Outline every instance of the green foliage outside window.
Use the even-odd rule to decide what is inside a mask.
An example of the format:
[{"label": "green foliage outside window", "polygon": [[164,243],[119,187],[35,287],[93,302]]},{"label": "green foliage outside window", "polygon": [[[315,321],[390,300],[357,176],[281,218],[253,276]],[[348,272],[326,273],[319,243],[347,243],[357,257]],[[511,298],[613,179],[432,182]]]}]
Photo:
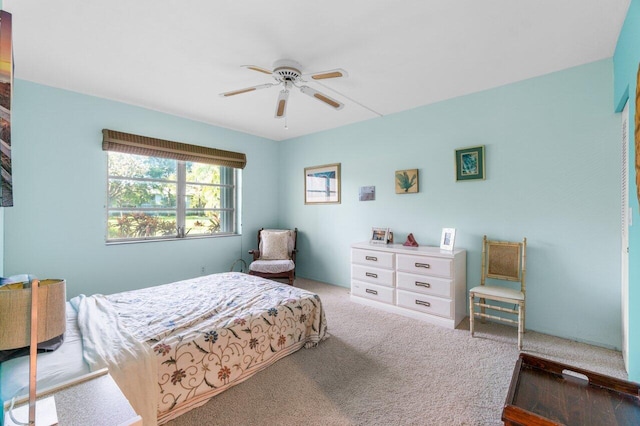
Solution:
[{"label": "green foliage outside window", "polygon": [[[185,162],[183,166],[176,160],[119,153],[108,152],[108,240],[144,239],[180,236],[182,231],[184,236],[206,235],[219,233],[224,230],[234,232],[233,224],[225,224],[225,219],[235,215],[235,186],[233,169],[194,162]],[[178,223],[178,195],[181,191],[184,195],[184,223]]]}]

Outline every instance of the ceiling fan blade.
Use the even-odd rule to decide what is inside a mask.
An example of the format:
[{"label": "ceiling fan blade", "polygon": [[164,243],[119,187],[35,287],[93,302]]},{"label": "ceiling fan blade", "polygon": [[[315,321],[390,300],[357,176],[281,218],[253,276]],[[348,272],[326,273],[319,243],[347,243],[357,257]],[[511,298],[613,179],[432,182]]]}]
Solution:
[{"label": "ceiling fan blade", "polygon": [[300,87],[301,92],[318,100],[321,101],[337,110],[343,109],[344,104],[330,97],[307,86]]},{"label": "ceiling fan blade", "polygon": [[272,75],[272,71],[258,66],[252,65],[242,65],[242,67],[244,67],[248,69],[263,73],[270,75]]},{"label": "ceiling fan blade", "polygon": [[348,72],[343,69],[335,69],[331,70],[313,73],[307,74],[304,76],[310,76],[312,79],[317,80],[328,79],[333,78],[348,77]]},{"label": "ceiling fan blade", "polygon": [[249,92],[274,86],[277,84],[270,83],[266,83],[268,84],[264,84],[250,87],[242,89],[226,92],[219,94],[220,96],[225,97],[232,96]]},{"label": "ceiling fan blade", "polygon": [[277,101],[275,114],[275,118],[284,118],[286,115],[286,109],[288,102],[289,92],[290,91],[285,89],[285,90],[280,91],[280,93]]}]

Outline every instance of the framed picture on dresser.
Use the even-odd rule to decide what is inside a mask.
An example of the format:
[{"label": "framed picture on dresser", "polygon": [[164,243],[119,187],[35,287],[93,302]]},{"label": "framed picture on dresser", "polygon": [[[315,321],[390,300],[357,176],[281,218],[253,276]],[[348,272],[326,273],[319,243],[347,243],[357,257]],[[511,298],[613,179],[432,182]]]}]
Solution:
[{"label": "framed picture on dresser", "polygon": [[440,249],[447,250],[453,250],[454,246],[455,236],[455,232],[456,232],[455,228],[443,228],[442,232],[440,245]]},{"label": "framed picture on dresser", "polygon": [[389,228],[385,228],[373,227],[371,232],[370,243],[374,244],[387,245],[389,238]]}]

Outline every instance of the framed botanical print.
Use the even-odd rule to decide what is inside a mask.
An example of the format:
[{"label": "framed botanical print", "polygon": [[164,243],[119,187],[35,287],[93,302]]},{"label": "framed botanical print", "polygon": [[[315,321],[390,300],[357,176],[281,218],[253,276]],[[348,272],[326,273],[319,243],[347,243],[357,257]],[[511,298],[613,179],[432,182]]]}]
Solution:
[{"label": "framed botanical print", "polygon": [[477,146],[475,147],[469,147],[455,150],[456,181],[473,180],[485,180],[485,159],[484,146]]},{"label": "framed botanical print", "polygon": [[400,170],[395,172],[395,192],[399,194],[412,193],[417,193],[419,190],[418,169],[410,169],[408,170]]}]

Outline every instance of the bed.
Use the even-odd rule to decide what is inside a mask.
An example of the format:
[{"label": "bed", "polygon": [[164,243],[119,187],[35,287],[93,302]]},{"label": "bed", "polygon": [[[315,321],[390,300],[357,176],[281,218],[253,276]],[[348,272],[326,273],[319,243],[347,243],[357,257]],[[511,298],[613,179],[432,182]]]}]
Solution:
[{"label": "bed", "polygon": [[[313,347],[327,337],[326,319],[320,299],[316,294],[284,284],[241,273],[231,272],[206,276],[159,286],[109,295],[79,296],[68,301],[68,325],[64,344],[55,352],[38,355],[38,385],[40,389],[65,380],[105,367],[109,367],[110,372],[146,425],[162,424],[207,401],[217,394],[243,381],[282,358],[304,347]],[[0,395],[5,401],[26,385],[28,362],[24,357],[11,360],[0,365]]]}]

